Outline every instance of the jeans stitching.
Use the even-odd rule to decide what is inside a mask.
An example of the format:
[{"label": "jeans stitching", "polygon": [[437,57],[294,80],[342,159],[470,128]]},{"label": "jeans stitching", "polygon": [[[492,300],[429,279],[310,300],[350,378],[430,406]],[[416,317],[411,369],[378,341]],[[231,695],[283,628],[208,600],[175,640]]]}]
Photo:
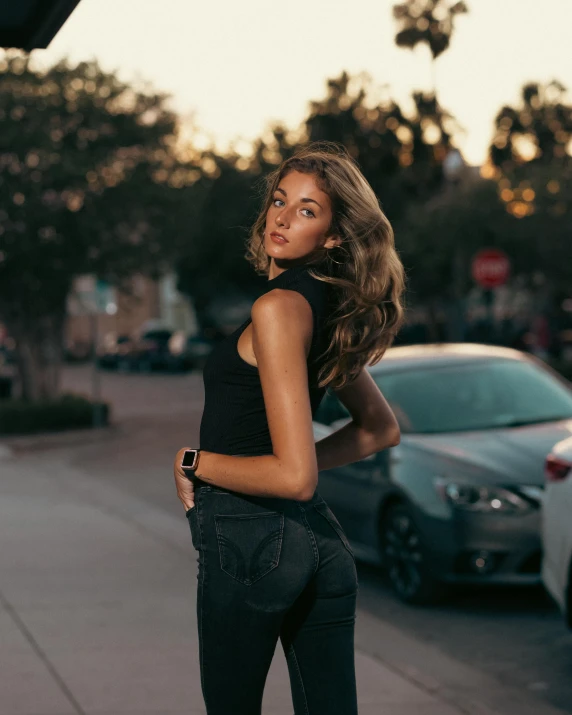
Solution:
[{"label": "jeans stitching", "polygon": [[306,515],[304,509],[301,512],[301,518],[304,522],[312,544],[312,548],[314,556],[315,568],[314,566],[313,576],[317,573],[319,565],[319,552],[315,536],[307,520]]},{"label": "jeans stitching", "polygon": [[301,688],[304,700],[305,714],[309,715],[309,708],[306,693],[302,676],[298,661],[295,652],[293,644],[290,645],[290,650],[296,670]]},{"label": "jeans stitching", "polygon": [[[204,596],[204,586],[206,578],[206,556],[203,549],[203,554],[198,553],[202,559],[202,564],[200,585],[201,593],[201,603],[199,623],[199,633],[201,648],[200,647],[201,675],[201,686],[203,693],[203,698],[205,702],[205,706],[208,711],[208,706],[206,698],[206,691],[204,679],[204,649],[203,626]],[[197,523],[199,530],[199,535],[200,541],[199,546],[202,547],[203,541],[201,522],[200,518],[197,518]],[[197,495],[197,506],[200,499],[200,495]]]},{"label": "jeans stitching", "polygon": [[[352,557],[355,563],[355,555],[352,550],[346,535],[334,521],[328,516],[327,512],[322,511],[316,507],[322,505],[322,503],[317,504],[319,505],[313,505],[316,510],[325,520],[331,527],[337,535],[339,539],[345,548]],[[326,502],[322,502],[326,504],[326,508],[327,506]]]},{"label": "jeans stitching", "polygon": [[[265,512],[263,513],[248,515],[237,515],[215,514],[215,526],[217,537],[220,567],[222,571],[238,582],[249,587],[276,568],[279,564],[283,539],[284,525],[284,517],[283,513],[277,512]],[[280,516],[276,551],[277,557],[271,561],[271,565],[266,568],[262,573],[257,572],[252,574],[252,578],[240,578],[232,573],[224,567],[223,560],[223,551],[221,547],[228,547],[241,557],[242,564],[246,564],[246,561],[239,548],[221,532],[220,525],[225,519],[230,520],[236,519],[241,520],[261,517]],[[263,540],[265,546],[276,538],[276,532],[266,536]],[[248,565],[252,565],[253,558]],[[258,549],[253,554],[257,555]]]}]

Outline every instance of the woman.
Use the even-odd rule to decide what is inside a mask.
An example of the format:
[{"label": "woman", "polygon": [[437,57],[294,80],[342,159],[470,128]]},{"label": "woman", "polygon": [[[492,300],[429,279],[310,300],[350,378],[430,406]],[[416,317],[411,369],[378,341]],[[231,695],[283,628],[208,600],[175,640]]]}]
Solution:
[{"label": "woman", "polygon": [[[317,491],[318,471],[350,463],[397,444],[401,435],[394,415],[364,366],[380,360],[402,322],[403,268],[394,247],[393,233],[374,193],[349,154],[336,143],[314,143],[300,149],[268,177],[263,207],[249,238],[247,259],[268,278],[266,291],[253,304],[250,316],[235,332],[216,345],[204,369],[205,403],[200,430],[200,449],[179,450],[174,465],[177,492],[189,520],[193,544],[199,554],[197,613],[202,691],[208,715],[259,715],[265,682],[278,639],[282,642],[288,665],[296,715],[351,715],[358,712],[353,651],[357,579],[354,555],[339,523]],[[314,442],[312,420],[327,387],[334,389],[353,420],[320,442]]]}]

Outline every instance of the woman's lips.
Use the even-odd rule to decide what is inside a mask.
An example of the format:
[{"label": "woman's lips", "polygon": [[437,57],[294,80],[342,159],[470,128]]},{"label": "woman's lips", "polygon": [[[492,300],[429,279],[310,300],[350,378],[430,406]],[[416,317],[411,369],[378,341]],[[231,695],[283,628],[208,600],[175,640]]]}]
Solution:
[{"label": "woman's lips", "polygon": [[288,241],[285,239],[280,235],[275,233],[271,233],[270,236],[273,241],[278,244],[284,244]]}]

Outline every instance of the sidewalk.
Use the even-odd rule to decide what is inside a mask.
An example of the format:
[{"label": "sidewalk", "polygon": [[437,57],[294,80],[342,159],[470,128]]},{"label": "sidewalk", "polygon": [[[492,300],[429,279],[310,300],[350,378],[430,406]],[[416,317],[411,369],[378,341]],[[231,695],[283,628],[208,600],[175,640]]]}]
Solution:
[{"label": "sidewalk", "polygon": [[[5,448],[0,455],[0,712],[4,715],[197,715],[205,712],[201,698],[195,617],[196,557],[182,509],[179,519],[95,481],[48,454],[12,457]],[[515,709],[499,710],[485,705],[474,694],[464,702],[455,702],[455,689],[425,677],[409,651],[417,645],[403,638],[397,630],[358,613],[356,657],[360,715],[456,715],[460,713],[557,713],[555,709],[514,703]],[[293,715],[288,677],[283,653],[279,645],[267,681],[263,710],[264,715]],[[398,666],[386,660],[388,649],[396,648]],[[451,677],[474,679],[474,673],[456,670]],[[476,685],[486,690],[489,684],[485,677]],[[416,659],[427,657],[422,649],[417,652]],[[404,670],[398,662],[411,663]]]}]

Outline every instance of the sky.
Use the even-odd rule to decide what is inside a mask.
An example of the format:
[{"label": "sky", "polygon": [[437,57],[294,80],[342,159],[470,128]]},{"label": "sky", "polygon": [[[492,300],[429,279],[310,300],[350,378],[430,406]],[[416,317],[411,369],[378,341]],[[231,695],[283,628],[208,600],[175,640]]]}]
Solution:
[{"label": "sky", "polygon": [[[248,153],[249,142],[264,132],[270,122],[279,120],[294,130],[307,115],[309,101],[324,97],[328,78],[337,77],[344,69],[351,75],[369,72],[375,85],[388,91],[406,110],[412,106],[411,92],[431,89],[430,54],[424,45],[413,52],[394,46],[395,26],[391,8],[396,0],[213,0],[197,2],[190,0],[82,0],[48,49],[33,52],[38,62],[50,64],[66,55],[73,61],[97,59],[105,70],[116,70],[121,79],[150,81],[155,89],[172,94],[171,107],[200,128],[204,139],[212,139],[222,152],[232,143],[239,152]],[[450,49],[438,59],[436,71],[439,102],[458,119],[465,132],[455,141],[468,162],[477,166],[485,160],[496,114],[503,105],[519,103],[522,84],[529,81],[547,82],[556,79],[572,91],[572,53],[569,46],[572,23],[572,0],[467,0],[471,12],[458,18]]]}]

